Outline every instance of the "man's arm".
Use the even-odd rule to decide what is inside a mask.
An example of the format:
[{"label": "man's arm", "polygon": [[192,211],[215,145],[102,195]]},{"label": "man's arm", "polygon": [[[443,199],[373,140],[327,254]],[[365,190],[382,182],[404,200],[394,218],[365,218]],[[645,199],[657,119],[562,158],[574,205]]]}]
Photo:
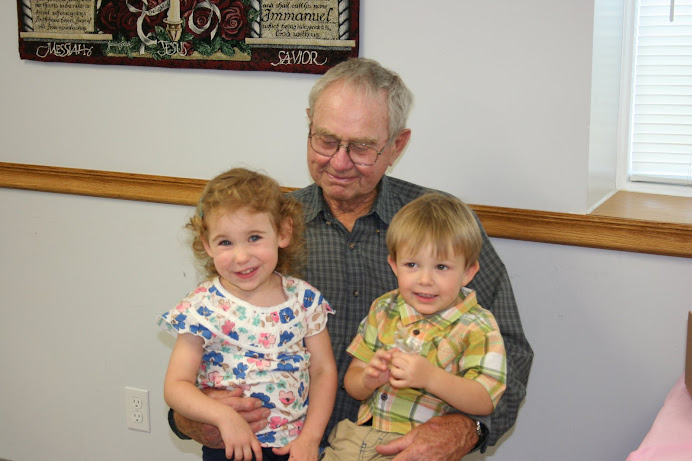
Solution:
[{"label": "man's arm", "polygon": [[[252,430],[256,432],[264,428],[268,423],[267,419],[270,414],[270,410],[262,406],[262,402],[256,398],[242,397],[242,388],[231,391],[216,389],[207,389],[202,391],[208,396],[232,407],[249,423]],[[168,420],[172,431],[181,439],[182,435],[210,448],[225,448],[220,433],[215,426],[194,421],[170,410]]]}]

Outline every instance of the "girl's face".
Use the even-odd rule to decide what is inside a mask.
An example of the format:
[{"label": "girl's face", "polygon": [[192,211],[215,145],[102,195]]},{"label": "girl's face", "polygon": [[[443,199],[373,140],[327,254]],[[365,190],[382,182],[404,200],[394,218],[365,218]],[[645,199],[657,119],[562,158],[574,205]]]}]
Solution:
[{"label": "girl's face", "polygon": [[231,211],[221,208],[212,211],[205,219],[207,226],[207,238],[203,240],[206,252],[213,259],[215,267],[221,278],[222,285],[234,296],[257,305],[274,305],[282,300],[275,301],[277,282],[273,275],[278,259],[278,249],[286,247],[290,242],[290,226],[285,227],[277,234],[269,214],[244,208]]}]

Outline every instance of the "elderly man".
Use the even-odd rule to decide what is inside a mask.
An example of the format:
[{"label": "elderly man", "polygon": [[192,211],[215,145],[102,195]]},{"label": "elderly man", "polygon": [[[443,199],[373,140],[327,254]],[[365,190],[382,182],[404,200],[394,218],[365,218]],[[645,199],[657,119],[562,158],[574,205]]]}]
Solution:
[{"label": "elderly man", "polygon": [[[350,357],[345,351],[375,298],[397,287],[396,279],[387,263],[386,232],[392,217],[402,206],[426,192],[425,188],[384,175],[386,171],[403,152],[412,134],[406,123],[413,97],[399,76],[369,59],[357,58],[340,64],[329,70],[313,87],[309,100],[308,165],[314,184],[293,193],[303,203],[307,230],[308,260],[305,278],[322,292],[337,312],[328,324],[341,382],[350,362]],[[378,448],[384,455],[397,455],[394,460],[458,460],[472,450],[494,444],[514,423],[519,406],[523,399],[533,356],[532,350],[524,335],[508,275],[484,231],[484,239],[479,272],[469,286],[476,290],[480,305],[492,311],[498,322],[505,342],[508,364],[507,391],[491,417],[477,417],[454,413],[434,418],[393,442]],[[246,416],[256,429],[265,425],[265,412],[254,399],[238,397],[238,392],[212,391],[211,395],[224,400]],[[208,446],[220,445],[220,438],[215,428],[190,421],[176,415],[170,426],[179,434],[183,433]],[[355,420],[360,402],[353,400],[340,385],[328,433],[335,423],[345,418]]]}]

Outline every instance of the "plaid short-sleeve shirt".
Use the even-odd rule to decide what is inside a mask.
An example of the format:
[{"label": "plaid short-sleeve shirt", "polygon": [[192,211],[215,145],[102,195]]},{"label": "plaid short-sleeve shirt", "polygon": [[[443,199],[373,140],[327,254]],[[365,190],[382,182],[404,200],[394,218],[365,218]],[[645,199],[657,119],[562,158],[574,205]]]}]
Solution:
[{"label": "plaid short-sleeve shirt", "polygon": [[[387,293],[374,302],[367,317],[361,323],[357,334],[347,349],[348,353],[367,363],[378,349],[394,347],[394,332],[404,329],[423,344],[420,354],[424,356],[432,363],[450,373],[476,381],[483,385],[490,395],[493,405],[497,404],[505,389],[506,377],[506,361],[504,344],[498,326],[492,314],[477,303],[474,291],[463,288],[458,304],[430,316],[424,316],[405,303],[398,290]],[[360,405],[357,423],[361,425],[372,418],[372,426],[379,430],[404,434],[433,417],[455,411],[453,407],[437,397],[420,389],[397,389],[385,383]]]}]

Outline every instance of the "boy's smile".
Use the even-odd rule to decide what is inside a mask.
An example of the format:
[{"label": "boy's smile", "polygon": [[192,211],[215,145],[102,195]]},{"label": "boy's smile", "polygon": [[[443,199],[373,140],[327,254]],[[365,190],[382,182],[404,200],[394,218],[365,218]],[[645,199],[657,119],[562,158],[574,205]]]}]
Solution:
[{"label": "boy's smile", "polygon": [[453,255],[451,249],[442,259],[436,255],[432,245],[424,245],[415,255],[408,252],[400,252],[395,262],[390,256],[388,261],[397,278],[400,292],[406,303],[423,315],[430,315],[445,309],[456,304],[460,289],[472,280],[479,268],[478,261],[467,268],[464,255]]}]

